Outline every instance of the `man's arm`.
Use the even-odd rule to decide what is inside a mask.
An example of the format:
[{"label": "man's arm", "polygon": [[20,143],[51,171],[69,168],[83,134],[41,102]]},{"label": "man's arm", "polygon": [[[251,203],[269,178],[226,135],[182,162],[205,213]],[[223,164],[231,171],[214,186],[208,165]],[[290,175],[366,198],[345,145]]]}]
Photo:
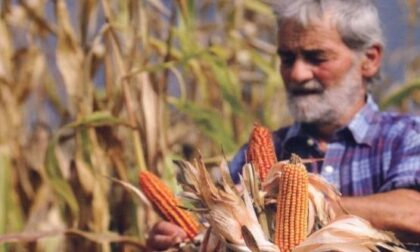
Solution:
[{"label": "man's arm", "polygon": [[420,192],[414,190],[404,189],[398,189],[392,191],[365,196],[357,197],[342,197],[342,206],[352,214],[362,217],[371,222],[374,227],[385,230],[389,230],[395,232],[400,239],[406,241],[414,241],[418,242],[420,239]]}]

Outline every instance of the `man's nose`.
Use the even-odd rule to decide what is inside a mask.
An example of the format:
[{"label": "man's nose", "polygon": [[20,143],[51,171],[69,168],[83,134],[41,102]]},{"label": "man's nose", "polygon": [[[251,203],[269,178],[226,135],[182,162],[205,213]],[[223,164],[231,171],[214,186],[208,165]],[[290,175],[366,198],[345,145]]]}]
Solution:
[{"label": "man's nose", "polygon": [[301,59],[297,59],[291,67],[290,69],[289,76],[290,80],[296,83],[304,83],[309,80],[313,79],[313,74],[311,65]]}]

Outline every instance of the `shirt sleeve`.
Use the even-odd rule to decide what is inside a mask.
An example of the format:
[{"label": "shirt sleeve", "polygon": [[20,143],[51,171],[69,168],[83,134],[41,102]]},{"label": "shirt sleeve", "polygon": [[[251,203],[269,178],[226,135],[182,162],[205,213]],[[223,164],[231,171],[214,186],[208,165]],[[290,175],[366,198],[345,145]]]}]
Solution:
[{"label": "shirt sleeve", "polygon": [[245,159],[246,153],[248,146],[248,144],[244,144],[236,154],[232,160],[229,165],[230,170],[230,174],[235,184],[239,183],[240,179],[239,175],[241,174],[243,165],[245,164]]},{"label": "shirt sleeve", "polygon": [[406,188],[407,189],[412,189],[420,191],[420,122],[415,121],[399,136],[402,136],[402,140],[400,144],[394,147],[390,168],[387,172],[385,182],[379,191],[384,192],[396,189]]}]

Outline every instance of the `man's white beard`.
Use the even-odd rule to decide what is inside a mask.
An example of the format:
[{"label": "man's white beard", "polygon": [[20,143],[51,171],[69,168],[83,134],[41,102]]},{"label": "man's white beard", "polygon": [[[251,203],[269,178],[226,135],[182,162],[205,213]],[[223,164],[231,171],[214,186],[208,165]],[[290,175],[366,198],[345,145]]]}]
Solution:
[{"label": "man's white beard", "polygon": [[[326,124],[337,123],[340,118],[350,109],[352,108],[358,99],[360,99],[361,87],[361,78],[356,71],[356,63],[337,85],[332,86],[328,88],[324,88],[317,80],[311,80],[304,84],[293,84],[289,85],[287,97],[288,97],[288,106],[291,114],[297,122],[321,124]],[[292,93],[293,89],[306,90],[316,90],[321,91],[314,94],[297,96]]]}]

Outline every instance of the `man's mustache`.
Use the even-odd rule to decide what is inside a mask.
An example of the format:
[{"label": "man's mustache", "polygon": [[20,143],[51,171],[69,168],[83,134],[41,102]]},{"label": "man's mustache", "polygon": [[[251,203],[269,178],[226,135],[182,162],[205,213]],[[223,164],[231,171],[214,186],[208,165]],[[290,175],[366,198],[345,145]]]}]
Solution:
[{"label": "man's mustache", "polygon": [[300,83],[290,82],[287,86],[287,90],[289,94],[289,95],[296,96],[302,95],[317,94],[323,93],[325,89],[323,85],[319,82],[316,80],[309,80],[311,81],[307,81],[304,83]]}]

